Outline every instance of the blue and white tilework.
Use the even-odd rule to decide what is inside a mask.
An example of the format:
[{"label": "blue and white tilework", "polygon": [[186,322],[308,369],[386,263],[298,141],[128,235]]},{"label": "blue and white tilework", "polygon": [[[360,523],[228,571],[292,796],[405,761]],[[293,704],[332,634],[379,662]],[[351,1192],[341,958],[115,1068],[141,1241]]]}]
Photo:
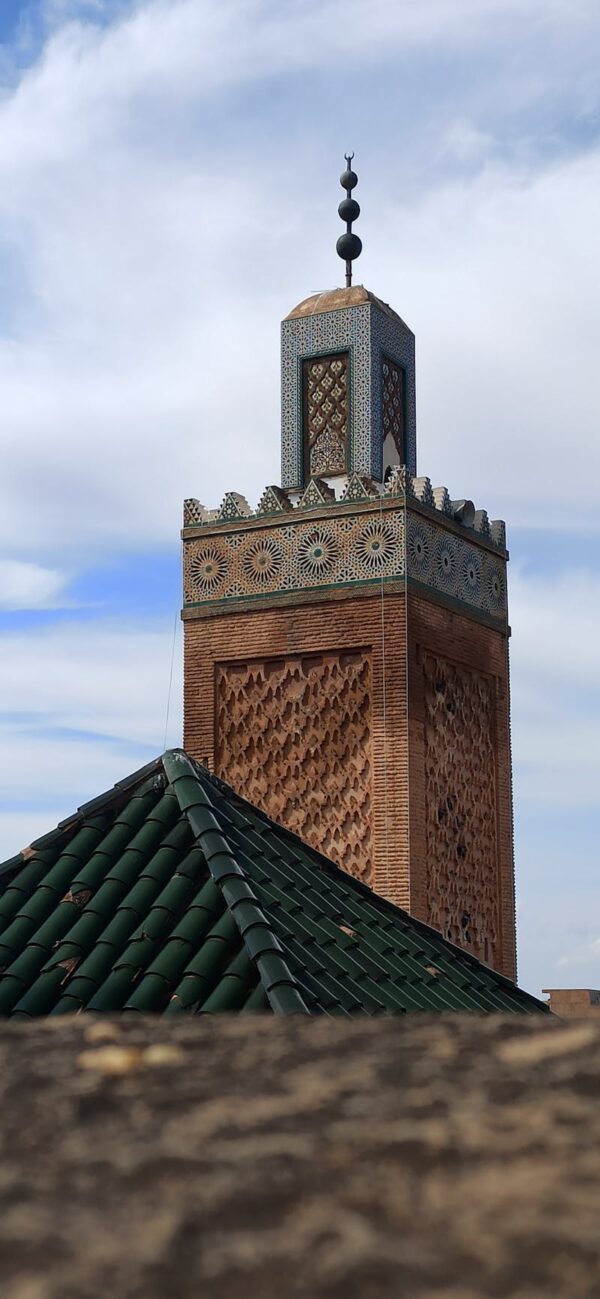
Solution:
[{"label": "blue and white tilework", "polygon": [[382,455],[383,451],[382,403],[382,357],[387,356],[405,371],[405,425],[406,463],[410,472],[415,475],[417,471],[416,460],[415,338],[409,328],[399,319],[390,316],[372,303],[370,340],[371,354],[372,414],[370,457],[371,468],[367,471],[355,466],[359,472],[368,472],[371,476],[380,481],[383,475]]},{"label": "blue and white tilework", "polygon": [[257,597],[281,597],[293,592],[377,583],[380,588],[407,578],[411,583],[453,599],[505,626],[507,615],[506,592],[506,558],[484,545],[478,545],[471,531],[462,538],[440,513],[439,522],[408,503],[375,501],[358,503],[352,513],[340,502],[319,504],[312,510],[296,509],[280,520],[257,517],[240,520],[238,527],[209,524],[195,530],[197,535],[184,537],[184,598],[186,606],[226,605],[233,600],[251,601]]},{"label": "blue and white tilework", "polygon": [[281,372],[282,378],[282,486],[291,489],[303,487],[302,363],[306,358],[343,350],[350,354],[350,470],[381,481],[383,473],[382,382],[382,359],[385,354],[406,372],[406,425],[405,430],[408,469],[416,474],[415,370],[413,334],[400,319],[385,312],[373,300],[361,304],[284,320],[282,326]]}]

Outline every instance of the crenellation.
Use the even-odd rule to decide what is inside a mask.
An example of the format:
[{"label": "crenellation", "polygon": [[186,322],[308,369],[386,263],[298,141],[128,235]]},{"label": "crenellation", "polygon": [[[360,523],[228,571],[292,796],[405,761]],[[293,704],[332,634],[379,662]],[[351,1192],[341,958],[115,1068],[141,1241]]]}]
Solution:
[{"label": "crenellation", "polygon": [[319,477],[313,477],[308,484],[300,499],[296,508],[304,510],[320,507],[335,502],[336,498],[334,490],[329,486],[325,480]]},{"label": "crenellation", "polygon": [[478,532],[482,535],[488,537],[490,536],[490,525],[487,512],[483,509],[475,510],[473,526],[474,530]]},{"label": "crenellation", "polygon": [[245,528],[254,526],[256,521],[283,515],[290,516],[290,522],[306,511],[318,510],[322,513],[337,513],[352,504],[362,508],[372,502],[381,502],[381,508],[389,507],[391,498],[403,499],[408,505],[412,501],[459,526],[462,532],[473,541],[483,540],[501,551],[506,551],[506,530],[503,520],[490,521],[485,509],[476,510],[472,502],[464,499],[451,500],[446,486],[432,488],[428,476],[413,477],[404,465],[391,466],[383,486],[367,475],[349,474],[339,494],[323,477],[313,477],[301,496],[275,485],[266,486],[255,511],[250,506],[246,498],[235,492],[227,492],[219,510],[208,510],[194,498],[188,498],[184,503],[183,529],[212,526],[219,533],[222,526],[236,523]]},{"label": "crenellation", "polygon": [[433,496],[435,508],[445,515],[452,516],[452,510],[450,497],[446,487],[438,487],[433,489]]},{"label": "crenellation", "polygon": [[390,468],[384,486],[384,496],[395,496],[399,495],[408,496],[414,496],[413,483],[413,476],[405,465],[395,465]]},{"label": "crenellation", "polygon": [[183,513],[183,527],[197,525],[211,521],[217,517],[218,510],[209,511],[195,498],[188,498],[184,500]]},{"label": "crenellation", "polygon": [[429,477],[420,476],[413,478],[412,486],[415,497],[424,504],[429,506],[435,509],[435,501]]},{"label": "crenellation", "polygon": [[368,500],[379,496],[379,490],[378,486],[373,479],[368,476],[354,473],[349,476],[347,483],[343,489],[339,499],[343,502],[358,502],[364,500]]},{"label": "crenellation", "polygon": [[269,485],[265,489],[261,497],[256,510],[256,516],[279,514],[289,512],[294,508],[286,492],[281,488],[275,485]]},{"label": "crenellation", "polygon": [[252,513],[251,507],[244,496],[236,492],[231,491],[226,493],[217,515],[218,521],[228,522],[249,517]]},{"label": "crenellation", "polygon": [[490,538],[495,544],[503,549],[506,549],[506,526],[504,520],[493,520],[490,524]]}]

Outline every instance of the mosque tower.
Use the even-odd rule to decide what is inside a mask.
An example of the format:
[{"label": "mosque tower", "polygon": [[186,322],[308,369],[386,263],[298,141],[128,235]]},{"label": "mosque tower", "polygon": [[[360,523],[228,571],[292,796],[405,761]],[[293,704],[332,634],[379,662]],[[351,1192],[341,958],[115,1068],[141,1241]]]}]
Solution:
[{"label": "mosque tower", "polygon": [[184,505],[184,748],[247,798],[372,888],[512,979],[516,977],[505,525],[417,473],[414,335],[397,313],[362,285],[352,285],[352,266],[362,248],[352,228],[361,210],[352,195],[358,180],[347,156],[339,214],[347,226],[336,247],[346,267],[345,287],[313,295],[296,306],[282,322],[281,384],[282,390],[281,486],[267,486],[255,511],[237,491],[227,492],[219,510],[208,510],[191,498]]}]

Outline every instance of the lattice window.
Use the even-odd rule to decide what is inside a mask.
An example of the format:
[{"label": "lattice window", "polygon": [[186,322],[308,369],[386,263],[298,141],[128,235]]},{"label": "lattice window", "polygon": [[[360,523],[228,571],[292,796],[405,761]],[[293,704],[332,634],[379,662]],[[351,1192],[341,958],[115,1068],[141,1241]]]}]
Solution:
[{"label": "lattice window", "polygon": [[351,873],[370,884],[372,876],[371,788],[372,784],[371,733],[371,657],[363,650],[219,665],[216,680],[217,772],[240,793]]},{"label": "lattice window", "polygon": [[426,838],[428,893],[428,921],[452,941],[471,950],[478,957],[493,965],[499,958],[499,891],[497,845],[494,727],[495,693],[493,678],[426,653],[423,660],[425,687],[425,738]]},{"label": "lattice window", "polygon": [[308,359],[303,362],[303,404],[305,459],[305,478],[346,472],[347,466],[348,423],[348,352]]},{"label": "lattice window", "polygon": [[390,359],[384,356],[382,362],[382,431],[384,441],[391,434],[398,456],[397,464],[406,464],[405,432],[405,416],[404,371]]}]

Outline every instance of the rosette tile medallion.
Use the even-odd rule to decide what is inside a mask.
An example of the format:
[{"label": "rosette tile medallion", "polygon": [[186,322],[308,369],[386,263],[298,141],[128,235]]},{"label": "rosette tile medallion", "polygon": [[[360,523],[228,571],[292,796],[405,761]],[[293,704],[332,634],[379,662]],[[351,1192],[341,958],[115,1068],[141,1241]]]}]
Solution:
[{"label": "rosette tile medallion", "polygon": [[305,298],[282,322],[282,485],[267,485],[255,510],[238,491],[227,491],[220,507],[208,510],[192,497],[184,507],[185,747],[243,794],[370,885],[513,978],[515,955],[505,525],[417,473],[414,336],[400,316],[370,291],[352,283],[352,268],[362,246],[351,228],[361,209],[352,194],[358,181],[347,157],[340,214],[347,227],[337,246],[346,267],[346,285]]}]

